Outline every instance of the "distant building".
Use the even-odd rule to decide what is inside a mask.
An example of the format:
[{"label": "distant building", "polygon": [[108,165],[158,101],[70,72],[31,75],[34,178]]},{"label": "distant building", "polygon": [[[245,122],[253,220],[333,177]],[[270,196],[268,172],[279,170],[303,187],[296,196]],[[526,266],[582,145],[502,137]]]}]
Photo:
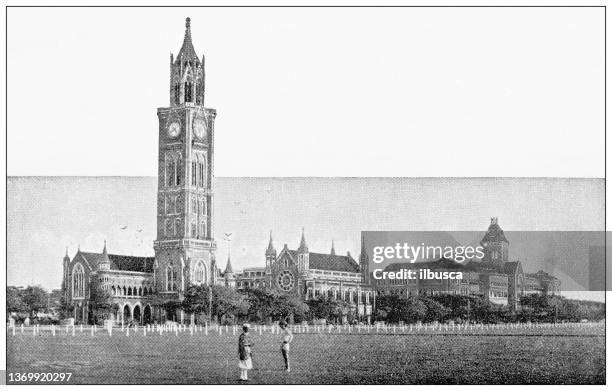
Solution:
[{"label": "distant building", "polygon": [[509,306],[513,309],[518,309],[521,296],[530,293],[555,294],[559,291],[560,282],[557,278],[542,271],[535,273],[524,273],[520,261],[509,261],[509,243],[498,223],[497,218],[492,218],[490,225],[480,243],[484,250],[484,256],[481,262],[472,261],[464,265],[451,260],[443,259],[434,262],[412,263],[397,263],[389,265],[384,271],[396,271],[402,269],[428,269],[436,271],[461,271],[463,279],[418,279],[413,280],[399,279],[394,280],[384,279],[372,279],[373,286],[377,294],[424,295],[452,294],[467,295],[480,295],[487,298],[491,303]]},{"label": "distant building", "polygon": [[316,253],[309,250],[303,230],[297,250],[292,250],[285,244],[278,254],[274,246],[271,233],[268,246],[265,252],[265,267],[247,268],[236,274],[236,285],[238,289],[259,288],[269,288],[285,294],[291,294],[299,296],[306,300],[322,297],[345,301],[350,304],[350,309],[358,319],[369,322],[372,312],[372,289],[365,281],[365,276],[359,264],[353,258],[348,251],[345,256],[336,254],[333,242],[329,253]]}]

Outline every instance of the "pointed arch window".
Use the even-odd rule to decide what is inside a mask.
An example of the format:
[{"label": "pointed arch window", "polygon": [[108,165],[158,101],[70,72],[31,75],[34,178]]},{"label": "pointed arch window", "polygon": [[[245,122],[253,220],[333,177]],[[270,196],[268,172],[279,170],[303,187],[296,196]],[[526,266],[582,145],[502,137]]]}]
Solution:
[{"label": "pointed arch window", "polygon": [[177,273],[175,269],[171,264],[167,269],[166,277],[166,290],[169,291],[176,291],[177,289]]},{"label": "pointed arch window", "polygon": [[201,284],[205,283],[206,279],[206,270],[203,262],[199,261],[196,265],[196,266],[194,270],[194,283],[197,284]]},{"label": "pointed arch window", "polygon": [[72,276],[72,294],[73,298],[85,298],[85,274],[83,266],[78,262],[73,269]]}]

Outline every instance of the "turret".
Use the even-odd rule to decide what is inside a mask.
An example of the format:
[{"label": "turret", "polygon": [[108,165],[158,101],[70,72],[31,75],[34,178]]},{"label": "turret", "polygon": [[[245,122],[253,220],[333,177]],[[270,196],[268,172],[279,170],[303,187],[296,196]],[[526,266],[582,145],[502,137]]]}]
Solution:
[{"label": "turret", "polygon": [[492,217],[488,229],[480,243],[484,250],[484,254],[483,261],[496,263],[497,264],[502,264],[508,261],[509,249],[509,242],[506,238],[504,232],[499,225],[497,217]]},{"label": "turret", "polygon": [[204,105],[204,100],[205,79],[204,76],[204,55],[201,61],[197,56],[192,42],[191,31],[191,22],[190,18],[186,18],[185,37],[181,48],[175,59],[171,53],[170,62],[171,72],[170,95],[170,106],[176,106],[186,104]]},{"label": "turret", "polygon": [[308,247],[306,243],[305,237],[304,228],[302,228],[302,233],[300,243],[297,252],[298,263],[298,267],[301,271],[305,271],[309,269],[309,252]]},{"label": "turret", "polygon": [[359,258],[359,267],[363,282],[368,284],[370,283],[369,272],[369,258],[365,247],[363,235],[362,234],[361,247],[361,252]]},{"label": "turret", "polygon": [[270,231],[269,243],[265,252],[266,266],[266,272],[269,273],[273,264],[276,261],[277,253],[274,247],[273,242],[272,231]]},{"label": "turret", "polygon": [[234,287],[235,285],[235,278],[232,265],[231,264],[231,259],[229,251],[228,250],[228,255],[226,267],[224,273],[225,285],[228,287]]},{"label": "turret", "polygon": [[63,271],[62,288],[62,292],[66,295],[67,295],[67,291],[66,290],[69,279],[69,270],[70,258],[68,254],[68,247],[66,247],[66,250],[65,255],[63,259]]},{"label": "turret", "polygon": [[102,258],[98,265],[98,270],[110,270],[110,260],[107,252],[106,239],[104,242],[104,246],[102,254]]}]

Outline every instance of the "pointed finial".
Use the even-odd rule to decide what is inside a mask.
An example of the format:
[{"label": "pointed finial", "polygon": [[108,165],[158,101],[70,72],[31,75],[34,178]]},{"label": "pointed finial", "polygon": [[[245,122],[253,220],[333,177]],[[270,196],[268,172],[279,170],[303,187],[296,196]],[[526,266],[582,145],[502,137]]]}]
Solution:
[{"label": "pointed finial", "polygon": [[305,238],[304,227],[302,227],[302,233],[300,243],[300,247],[299,245],[298,251],[304,252],[308,252],[308,249]]},{"label": "pointed finial", "polygon": [[274,248],[273,241],[272,230],[270,230],[269,242],[268,246],[266,250],[266,256],[271,256],[271,255],[275,256],[276,254],[276,252]]},{"label": "pointed finial", "polygon": [[66,246],[66,249],[65,256],[68,257],[68,246]]},{"label": "pointed finial", "polygon": [[107,247],[106,240],[104,240],[104,243],[103,254],[107,254]]},{"label": "pointed finial", "polygon": [[335,251],[334,240],[332,237],[331,253],[331,255],[336,255]]},{"label": "pointed finial", "polygon": [[228,255],[227,262],[224,274],[233,273],[233,269],[231,263],[230,251],[228,249]]}]

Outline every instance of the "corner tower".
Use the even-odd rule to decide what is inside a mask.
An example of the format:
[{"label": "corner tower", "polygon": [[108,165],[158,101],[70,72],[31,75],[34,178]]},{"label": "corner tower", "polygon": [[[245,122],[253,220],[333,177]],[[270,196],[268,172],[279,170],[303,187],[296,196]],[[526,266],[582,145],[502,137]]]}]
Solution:
[{"label": "corner tower", "polygon": [[176,58],[171,54],[170,61],[170,106],[157,109],[159,124],[157,230],[157,238],[154,245],[157,267],[155,284],[160,294],[166,294],[168,299],[180,298],[184,289],[191,284],[212,284],[216,243],[213,237],[213,143],[215,110],[204,106],[205,85],[204,80],[204,56],[198,60],[192,41],[190,19],[187,17],[183,44]]}]

